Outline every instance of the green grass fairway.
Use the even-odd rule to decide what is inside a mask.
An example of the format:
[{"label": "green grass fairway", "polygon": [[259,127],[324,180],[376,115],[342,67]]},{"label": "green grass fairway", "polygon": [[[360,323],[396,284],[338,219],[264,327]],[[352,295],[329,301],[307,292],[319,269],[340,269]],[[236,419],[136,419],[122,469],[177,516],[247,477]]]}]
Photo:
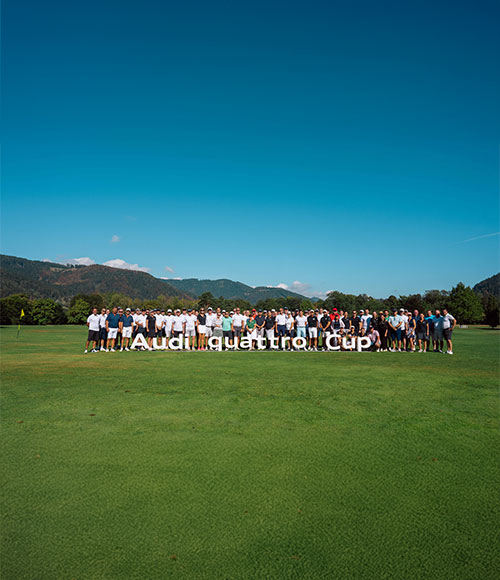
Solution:
[{"label": "green grass fairway", "polygon": [[2,537],[1,570],[4,580],[81,579],[333,579],[498,579],[500,575],[499,432],[498,382],[500,332],[483,328],[455,331],[455,355],[407,353],[232,353],[146,352],[83,354],[86,329],[74,327],[24,327],[17,342],[15,327],[0,329],[2,372]]}]

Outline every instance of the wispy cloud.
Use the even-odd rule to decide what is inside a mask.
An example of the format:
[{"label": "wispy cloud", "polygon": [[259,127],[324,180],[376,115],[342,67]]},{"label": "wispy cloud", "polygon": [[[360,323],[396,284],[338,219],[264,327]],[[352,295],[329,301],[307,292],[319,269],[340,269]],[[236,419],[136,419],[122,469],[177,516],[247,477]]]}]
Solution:
[{"label": "wispy cloud", "polygon": [[174,273],[174,269],[168,266],[166,266],[164,267],[165,271],[172,273]]},{"label": "wispy cloud", "polygon": [[132,264],[125,261],[121,259],[115,259],[104,262],[103,265],[116,268],[123,269],[131,270],[149,273],[151,269],[146,267],[141,267],[137,264]]},{"label": "wispy cloud", "polygon": [[465,243],[473,241],[480,239],[497,236],[500,235],[500,232],[496,232],[494,233],[486,234],[479,236],[473,237],[456,243]]},{"label": "wispy cloud", "polygon": [[110,241],[111,243],[115,243],[120,242],[120,237],[117,235],[113,235]]}]

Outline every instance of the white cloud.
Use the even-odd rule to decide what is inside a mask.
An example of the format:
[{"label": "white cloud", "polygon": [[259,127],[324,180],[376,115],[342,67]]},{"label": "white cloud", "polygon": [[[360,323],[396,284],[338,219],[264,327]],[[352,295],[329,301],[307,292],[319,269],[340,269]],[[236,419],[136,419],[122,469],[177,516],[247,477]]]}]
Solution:
[{"label": "white cloud", "polygon": [[117,235],[113,235],[110,241],[111,243],[115,243],[120,242],[120,237]]},{"label": "white cloud", "polygon": [[63,263],[73,265],[82,265],[87,266],[96,264],[96,262],[95,261],[88,257],[83,257],[79,258],[76,258],[67,260]]},{"label": "white cloud", "polygon": [[287,290],[301,294],[305,294],[309,293],[311,286],[307,283],[303,283],[299,281],[295,281],[290,285],[284,283],[280,283],[275,286],[268,286],[270,287],[274,287],[283,289]]},{"label": "white cloud", "polygon": [[165,271],[172,273],[174,273],[174,269],[168,266],[166,266],[164,267]]},{"label": "white cloud", "polygon": [[162,277],[159,279],[168,280],[182,280],[182,278],[180,277]]},{"label": "white cloud", "polygon": [[125,269],[144,272],[149,273],[151,269],[146,267],[141,267],[137,264],[131,264],[121,259],[115,259],[107,261],[102,264],[106,266],[122,269]]}]

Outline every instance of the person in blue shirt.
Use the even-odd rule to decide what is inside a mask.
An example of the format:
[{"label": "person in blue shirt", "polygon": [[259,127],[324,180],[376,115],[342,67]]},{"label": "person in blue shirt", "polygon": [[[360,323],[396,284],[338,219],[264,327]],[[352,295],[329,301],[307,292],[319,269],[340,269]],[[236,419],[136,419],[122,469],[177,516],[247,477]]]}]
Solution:
[{"label": "person in blue shirt", "polygon": [[119,326],[120,320],[120,316],[117,307],[113,307],[112,312],[108,315],[106,320],[107,340],[107,349],[115,353],[115,347]]},{"label": "person in blue shirt", "polygon": [[126,313],[121,316],[120,327],[121,328],[122,340],[121,351],[125,350],[129,352],[129,342],[131,338],[134,324],[134,320],[131,314],[131,309],[127,307]]},{"label": "person in blue shirt", "polygon": [[431,349],[431,342],[434,330],[434,325],[435,315],[433,315],[431,310],[427,310],[427,316],[425,316],[425,321],[427,321],[428,325],[428,339],[426,339],[426,349],[423,350],[430,351]]}]

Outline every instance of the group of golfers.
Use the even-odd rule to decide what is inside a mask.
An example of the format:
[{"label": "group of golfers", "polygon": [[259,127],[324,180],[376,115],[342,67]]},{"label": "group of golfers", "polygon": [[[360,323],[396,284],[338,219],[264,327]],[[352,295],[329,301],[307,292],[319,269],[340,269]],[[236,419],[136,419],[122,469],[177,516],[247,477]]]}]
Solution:
[{"label": "group of golfers", "polygon": [[[175,310],[135,309],[115,307],[111,310],[103,308],[100,313],[96,307],[87,319],[88,335],[85,352],[102,352],[129,351],[135,337],[140,333],[144,338],[141,349],[153,350],[161,339],[168,349],[168,341],[174,338],[184,340],[187,350],[210,350],[209,338],[214,337],[221,338],[225,349],[238,351],[242,337],[249,338],[249,351],[263,344],[267,349],[319,351],[328,349],[328,345],[334,345],[337,350],[353,350],[354,337],[368,337],[369,345],[363,350],[399,352],[403,351],[416,352],[442,352],[446,342],[446,353],[453,355],[452,333],[457,321],[446,309],[423,313],[416,310],[410,312],[403,308],[370,313],[368,309],[350,312],[335,309],[329,310],[322,308],[306,311],[283,308],[268,310],[246,310],[242,313],[238,307],[231,311],[208,308]],[[300,349],[293,345],[300,342]],[[302,341],[292,341],[302,337]]]}]

